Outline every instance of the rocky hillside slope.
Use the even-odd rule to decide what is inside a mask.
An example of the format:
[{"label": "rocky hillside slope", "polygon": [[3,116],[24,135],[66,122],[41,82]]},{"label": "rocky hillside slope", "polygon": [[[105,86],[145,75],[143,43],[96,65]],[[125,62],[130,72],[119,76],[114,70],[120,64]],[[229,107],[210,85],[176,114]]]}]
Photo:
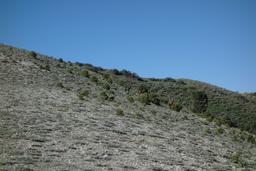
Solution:
[{"label": "rocky hillside slope", "polygon": [[[33,52],[4,45],[0,45],[0,170],[121,170],[150,170],[154,171],[173,170],[256,170],[256,155],[255,134],[255,115],[256,105],[253,95],[240,94],[207,84],[196,81],[181,79],[157,79],[141,78],[135,74],[128,71],[108,70],[88,64],[65,62],[61,59],[52,58]],[[190,95],[196,92],[204,92],[196,96]],[[199,104],[195,100],[199,99]]]}]

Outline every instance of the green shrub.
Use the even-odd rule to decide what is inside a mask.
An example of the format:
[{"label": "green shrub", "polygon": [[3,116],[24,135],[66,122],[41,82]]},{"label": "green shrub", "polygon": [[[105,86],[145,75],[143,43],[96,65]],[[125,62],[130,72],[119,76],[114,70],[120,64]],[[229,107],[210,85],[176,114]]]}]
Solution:
[{"label": "green shrub", "polygon": [[214,118],[213,120],[218,126],[223,125],[229,126],[233,126],[233,125],[230,119],[227,115],[222,115],[224,116],[219,116]]},{"label": "green shrub", "polygon": [[211,134],[211,130],[208,128],[205,128],[203,131],[205,136],[206,135]]},{"label": "green shrub", "polygon": [[104,80],[111,84],[113,83],[113,81],[110,75],[108,74],[104,74],[103,77]]},{"label": "green shrub", "polygon": [[141,93],[143,94],[139,94],[138,99],[138,101],[144,104],[148,104],[146,105],[150,104],[151,100],[150,102],[150,98],[149,93]]},{"label": "green shrub", "polygon": [[114,101],[115,97],[114,95],[110,95],[108,98],[109,101]]},{"label": "green shrub", "polygon": [[45,70],[50,71],[50,67],[47,63],[46,65],[40,65],[40,69],[41,69]]},{"label": "green shrub", "polygon": [[219,126],[216,130],[216,132],[219,136],[220,135],[224,133],[224,129],[220,127]]},{"label": "green shrub", "polygon": [[231,154],[229,154],[231,155],[227,157],[233,162],[239,164],[242,162],[241,159],[241,154],[239,152],[235,152]]},{"label": "green shrub", "polygon": [[31,51],[29,52],[29,56],[30,56],[34,58],[38,57],[37,56],[37,53],[33,51]]},{"label": "green shrub", "polygon": [[137,113],[134,114],[135,117],[139,119],[143,119],[144,118],[143,114],[137,112]]},{"label": "green shrub", "polygon": [[98,78],[96,76],[92,76],[91,79],[92,82],[98,83]]},{"label": "green shrub", "polygon": [[81,91],[78,95],[78,96],[80,100],[84,100],[84,97],[88,97],[89,95],[89,91],[88,90],[85,90]]},{"label": "green shrub", "polygon": [[133,103],[134,102],[134,98],[132,96],[128,96],[127,98],[129,102]]},{"label": "green shrub", "polygon": [[64,88],[64,85],[60,82],[59,82],[55,85],[60,88]]},{"label": "green shrub", "polygon": [[169,108],[178,112],[180,112],[182,108],[182,106],[178,103],[172,100],[173,101],[169,101],[168,104]]},{"label": "green shrub", "polygon": [[120,116],[124,116],[124,112],[121,108],[117,108],[116,111],[116,115]]},{"label": "green shrub", "polygon": [[102,85],[104,89],[109,90],[110,90],[111,87],[110,86],[108,83],[103,83],[103,85]]},{"label": "green shrub", "polygon": [[119,70],[115,69],[111,70],[111,72],[115,75],[122,75],[122,74]]},{"label": "green shrub", "polygon": [[191,108],[192,112],[199,113],[201,113],[206,112],[208,105],[208,98],[206,94],[202,92],[198,91],[194,92],[192,92],[192,103]]},{"label": "green shrub", "polygon": [[247,138],[247,141],[253,144],[256,144],[256,141],[253,135],[249,134]]},{"label": "green shrub", "polygon": [[89,72],[86,70],[84,70],[79,74],[83,77],[89,77]]},{"label": "green shrub", "polygon": [[156,94],[149,93],[151,94],[149,94],[150,100],[151,102],[156,105],[160,105],[160,100]]},{"label": "green shrub", "polygon": [[108,96],[106,92],[104,92],[104,91],[100,93],[100,95],[101,99],[106,100],[108,100]]},{"label": "green shrub", "polygon": [[83,65],[83,64],[79,62],[76,62],[74,63],[80,67],[84,66]]},{"label": "green shrub", "polygon": [[138,88],[138,92],[139,94],[148,93],[149,91],[149,87],[144,84],[141,84]]}]

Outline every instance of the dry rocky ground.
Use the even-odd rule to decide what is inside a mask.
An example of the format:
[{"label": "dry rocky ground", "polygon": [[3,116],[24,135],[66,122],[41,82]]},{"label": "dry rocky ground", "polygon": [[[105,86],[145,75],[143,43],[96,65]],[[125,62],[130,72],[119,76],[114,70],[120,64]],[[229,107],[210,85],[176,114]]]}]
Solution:
[{"label": "dry rocky ground", "polygon": [[[125,98],[125,91],[120,87],[113,85],[113,90],[115,94],[115,99],[110,101],[99,98],[100,86],[88,78],[74,75],[56,67],[59,61],[40,55],[35,58],[29,56],[27,51],[1,45],[0,50],[0,170],[18,170],[29,171],[56,170],[60,171],[69,170],[87,171],[92,170],[137,170],[154,171],[175,170],[179,171],[198,170],[256,170],[256,145],[246,141],[234,140],[233,134],[239,130],[223,126],[219,126],[185,110],[178,112],[154,104],[144,105],[136,101],[132,103]],[[82,88],[86,88],[90,93],[83,101],[76,94]],[[50,70],[39,67],[45,63],[50,64]],[[59,82],[63,83],[63,87],[55,85]],[[119,107],[123,112],[116,113]],[[96,73],[91,73],[98,77],[101,76]]]}]

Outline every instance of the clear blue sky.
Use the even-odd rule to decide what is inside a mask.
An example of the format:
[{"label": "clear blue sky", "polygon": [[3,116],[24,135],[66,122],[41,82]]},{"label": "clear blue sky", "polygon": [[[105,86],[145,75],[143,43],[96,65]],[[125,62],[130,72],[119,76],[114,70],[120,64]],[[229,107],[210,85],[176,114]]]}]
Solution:
[{"label": "clear blue sky", "polygon": [[250,0],[133,0],[35,0],[1,0],[0,11],[0,42],[11,45],[41,52],[48,55],[62,58],[71,61],[78,61],[108,68],[128,69],[144,77],[161,77],[188,78],[211,83],[235,91],[256,91],[256,0]]}]

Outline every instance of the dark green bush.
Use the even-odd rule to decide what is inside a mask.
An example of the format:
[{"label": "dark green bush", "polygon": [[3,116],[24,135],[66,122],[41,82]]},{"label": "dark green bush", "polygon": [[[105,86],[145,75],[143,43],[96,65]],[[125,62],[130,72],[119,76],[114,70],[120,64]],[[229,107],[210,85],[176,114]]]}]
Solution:
[{"label": "dark green bush", "polygon": [[191,110],[196,113],[201,113],[206,112],[208,105],[208,98],[206,94],[202,92],[198,91],[194,92],[192,92],[192,99]]}]

